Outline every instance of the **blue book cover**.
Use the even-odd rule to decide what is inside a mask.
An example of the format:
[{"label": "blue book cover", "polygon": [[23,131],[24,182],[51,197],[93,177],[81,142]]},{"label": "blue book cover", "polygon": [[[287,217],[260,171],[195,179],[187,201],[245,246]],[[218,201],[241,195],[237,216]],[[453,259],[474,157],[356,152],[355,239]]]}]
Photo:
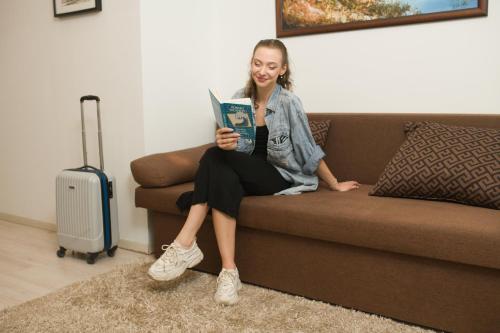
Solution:
[{"label": "blue book cover", "polygon": [[220,128],[226,127],[233,128],[235,132],[239,133],[241,139],[248,139],[255,140],[255,122],[253,106],[250,98],[246,98],[222,100],[217,93],[210,89],[209,90],[210,96],[216,121]]}]

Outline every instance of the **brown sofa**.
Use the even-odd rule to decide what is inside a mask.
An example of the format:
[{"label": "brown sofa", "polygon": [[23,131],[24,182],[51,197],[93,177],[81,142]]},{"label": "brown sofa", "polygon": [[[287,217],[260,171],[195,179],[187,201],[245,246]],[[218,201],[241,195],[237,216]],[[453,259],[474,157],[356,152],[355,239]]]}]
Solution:
[{"label": "brown sofa", "polygon": [[[364,185],[358,190],[343,193],[330,191],[321,185],[318,191],[295,196],[244,197],[238,221],[236,258],[242,281],[395,319],[441,330],[456,332],[500,332],[500,211],[447,202],[369,196],[368,192],[405,138],[402,128],[405,121],[434,121],[454,125],[500,128],[500,115],[407,114],[308,114],[311,120],[331,120],[325,159],[339,180],[357,180]],[[142,157],[130,163],[134,177],[141,186],[136,189],[136,205],[147,209],[154,236],[154,254],[160,256],[162,244],[171,243],[186,218],[175,206],[178,195],[193,188],[192,180],[200,157],[208,145],[191,149]],[[198,234],[198,242],[206,257],[195,269],[215,274],[220,271],[220,261],[211,221],[209,216]]]}]

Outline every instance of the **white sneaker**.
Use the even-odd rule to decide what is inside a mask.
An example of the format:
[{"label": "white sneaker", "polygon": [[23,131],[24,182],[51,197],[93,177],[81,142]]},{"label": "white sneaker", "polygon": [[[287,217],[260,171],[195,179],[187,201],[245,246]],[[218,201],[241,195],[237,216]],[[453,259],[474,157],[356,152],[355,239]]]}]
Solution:
[{"label": "white sneaker", "polygon": [[232,305],[238,303],[238,291],[243,287],[239,278],[239,274],[237,269],[229,270],[223,268],[219,275],[217,279],[217,289],[214,298],[216,302],[221,304]]},{"label": "white sneaker", "polygon": [[148,271],[149,276],[155,280],[162,281],[167,281],[172,280],[182,275],[187,268],[192,268],[201,262],[203,258],[203,254],[197,245],[195,240],[191,248],[186,249],[174,241],[169,245],[162,245],[162,250],[165,251],[159,259],[152,264]]}]

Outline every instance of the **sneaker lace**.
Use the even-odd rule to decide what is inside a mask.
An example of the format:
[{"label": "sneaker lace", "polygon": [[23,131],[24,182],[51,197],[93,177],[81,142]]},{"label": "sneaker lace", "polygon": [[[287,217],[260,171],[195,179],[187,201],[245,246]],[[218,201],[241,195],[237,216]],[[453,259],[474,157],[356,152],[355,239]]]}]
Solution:
[{"label": "sneaker lace", "polygon": [[228,293],[233,292],[236,288],[236,277],[231,274],[230,272],[224,271],[218,276],[217,281],[217,291],[223,293]]},{"label": "sneaker lace", "polygon": [[165,266],[170,263],[176,265],[178,261],[178,257],[176,249],[174,247],[173,243],[169,245],[163,244],[161,248],[164,252],[160,258],[163,262]]}]

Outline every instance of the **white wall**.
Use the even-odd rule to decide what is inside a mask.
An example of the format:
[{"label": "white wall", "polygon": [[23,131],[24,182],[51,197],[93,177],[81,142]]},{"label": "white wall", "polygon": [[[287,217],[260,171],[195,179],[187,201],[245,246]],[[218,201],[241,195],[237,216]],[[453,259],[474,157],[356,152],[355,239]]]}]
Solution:
[{"label": "white wall", "polygon": [[218,50],[217,32],[218,22],[214,21],[217,1],[197,0],[185,2],[175,2],[156,0],[141,1],[141,17],[143,88],[144,93],[143,98],[146,152],[151,153],[168,151],[203,144],[212,139],[215,128],[210,118],[211,110],[208,101],[208,87],[216,85],[219,70],[215,68],[214,52]]},{"label": "white wall", "polygon": [[[1,113],[0,130],[0,213],[13,215],[44,222],[55,223],[55,177],[63,169],[83,165],[82,156],[79,97],[88,94],[95,94],[101,97],[105,167],[116,177],[121,238],[136,243],[146,244],[148,237],[144,211],[135,209],[133,193],[135,185],[131,177],[129,164],[131,160],[144,154],[144,141],[141,82],[140,31],[140,15],[138,2],[134,0],[103,0],[103,12],[63,18],[53,18],[52,1],[18,0],[0,2],[0,106]],[[98,164],[95,106],[89,103],[87,128],[89,160],[93,165]]]},{"label": "white wall", "polygon": [[[500,28],[500,4],[496,1],[489,1],[489,16],[485,17],[343,32],[291,37],[282,39],[289,49],[296,86],[295,92],[302,98],[307,112],[388,112],[419,113],[423,112],[470,113],[500,113],[500,44],[497,39]],[[275,24],[274,1],[263,0],[253,1],[240,1],[222,0],[217,3],[219,7],[217,20],[223,22],[220,32],[224,48],[217,58],[222,65],[220,75],[225,79],[222,83],[225,89],[231,91],[244,84],[251,48],[259,39],[275,37]]]}]

